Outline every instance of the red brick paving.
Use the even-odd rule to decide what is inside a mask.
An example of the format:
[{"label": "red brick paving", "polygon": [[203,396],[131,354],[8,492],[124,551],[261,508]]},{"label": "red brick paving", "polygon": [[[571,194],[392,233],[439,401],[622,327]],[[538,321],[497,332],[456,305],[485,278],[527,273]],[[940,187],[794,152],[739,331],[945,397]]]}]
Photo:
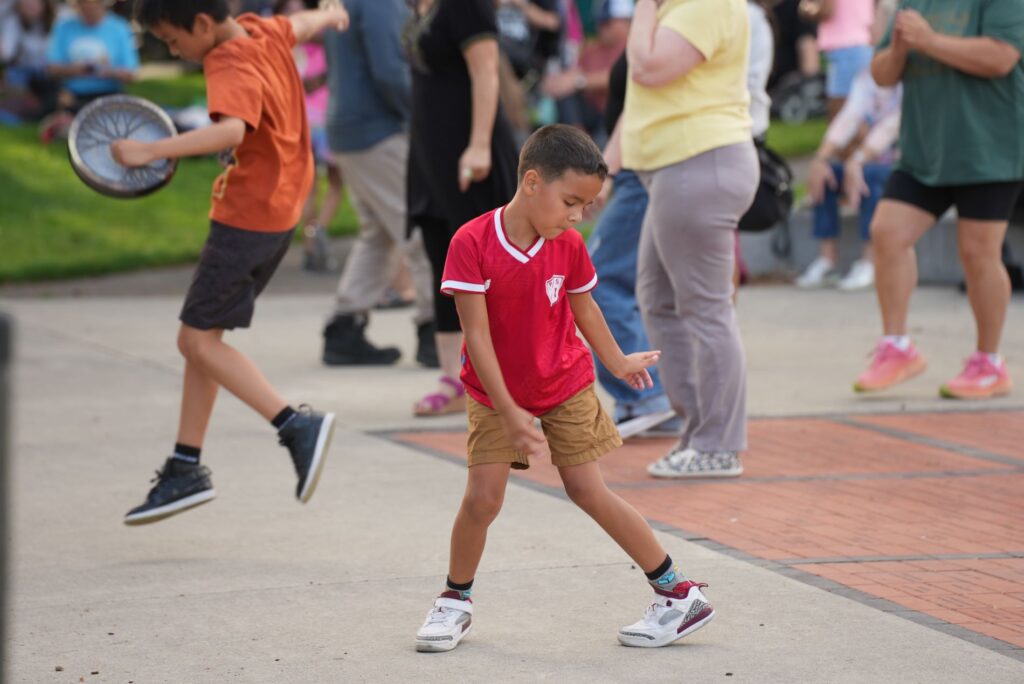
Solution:
[{"label": "red brick paving", "polygon": [[[1024,420],[1020,411],[995,411],[982,414],[970,413],[944,413],[859,417],[855,420],[894,428],[964,446],[980,448],[991,453],[1019,459],[1024,463]],[[983,415],[984,429],[979,429],[978,420]]]},{"label": "red brick paving", "polygon": [[[608,483],[647,517],[756,556],[785,563],[797,561],[799,569],[1024,649],[1024,558],[974,558],[905,560],[917,556],[1024,554],[1024,411],[992,412],[859,416],[854,419],[868,427],[853,426],[824,418],[754,420],[750,426],[751,450],[744,455],[745,474],[741,479],[695,482],[652,480],[644,468],[670,446],[671,441],[635,439],[601,461]],[[399,440],[464,458],[465,434],[429,432],[397,434]],[[535,464],[527,471],[515,471],[515,475],[553,488],[561,485],[556,471],[550,464]],[[872,431],[871,424],[950,443],[950,449],[926,445]],[[1021,468],[957,453],[956,445],[1021,460]],[[892,561],[870,559],[891,556]]]}]

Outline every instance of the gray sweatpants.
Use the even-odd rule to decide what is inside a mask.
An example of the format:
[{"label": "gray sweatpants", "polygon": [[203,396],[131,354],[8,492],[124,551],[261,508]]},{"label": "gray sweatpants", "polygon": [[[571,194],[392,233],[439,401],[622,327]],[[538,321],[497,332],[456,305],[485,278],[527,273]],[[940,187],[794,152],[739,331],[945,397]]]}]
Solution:
[{"label": "gray sweatpants", "polygon": [[407,133],[399,133],[388,137],[366,150],[356,152],[336,153],[335,158],[339,164],[360,223],[359,234],[345,265],[337,290],[335,311],[340,314],[364,313],[373,308],[381,299],[392,278],[397,258],[404,254],[416,292],[416,320],[418,324],[433,320],[433,283],[431,267],[425,252],[420,231],[416,229],[411,238],[406,239],[406,170],[409,142]]},{"label": "gray sweatpants", "polygon": [[652,347],[662,351],[659,370],[665,391],[684,424],[682,443],[700,451],[740,451],[746,448],[746,373],[744,353],[732,301],[736,230],[739,218],[751,205],[759,180],[759,167],[753,143],[743,143],[714,149],[682,162],[639,175],[651,196],[640,237],[637,285],[638,302]]}]

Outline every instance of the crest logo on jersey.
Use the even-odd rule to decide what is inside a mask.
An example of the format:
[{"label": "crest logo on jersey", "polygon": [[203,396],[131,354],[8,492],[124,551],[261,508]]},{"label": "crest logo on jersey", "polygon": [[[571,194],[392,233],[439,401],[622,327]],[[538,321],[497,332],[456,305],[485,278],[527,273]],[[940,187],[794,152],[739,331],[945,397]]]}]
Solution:
[{"label": "crest logo on jersey", "polygon": [[546,286],[546,294],[552,307],[557,303],[565,277],[564,275],[555,275],[548,279],[545,284]]}]

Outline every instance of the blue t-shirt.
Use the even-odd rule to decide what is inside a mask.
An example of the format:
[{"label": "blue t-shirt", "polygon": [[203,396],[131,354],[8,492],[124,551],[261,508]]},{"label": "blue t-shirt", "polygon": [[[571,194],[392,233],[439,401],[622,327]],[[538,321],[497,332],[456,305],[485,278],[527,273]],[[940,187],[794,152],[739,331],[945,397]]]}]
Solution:
[{"label": "blue t-shirt", "polygon": [[[83,63],[133,70],[140,65],[132,34],[128,23],[118,15],[107,14],[99,24],[90,27],[77,16],[71,17],[57,24],[51,36],[47,52],[47,61],[52,64],[68,65]],[[74,77],[66,80],[65,85],[73,94],[84,96],[121,90],[121,83],[114,79],[91,77]]]}]

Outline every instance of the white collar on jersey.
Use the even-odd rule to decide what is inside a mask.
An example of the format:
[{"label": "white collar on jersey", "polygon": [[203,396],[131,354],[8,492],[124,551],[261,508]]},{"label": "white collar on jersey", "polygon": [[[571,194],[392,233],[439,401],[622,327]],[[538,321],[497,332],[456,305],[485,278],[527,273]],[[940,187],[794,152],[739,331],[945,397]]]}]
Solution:
[{"label": "white collar on jersey", "polygon": [[494,225],[497,236],[500,243],[506,251],[521,263],[527,263],[541,248],[545,242],[544,237],[539,237],[529,251],[525,253],[510,243],[507,238],[502,223],[501,216],[504,210],[504,206],[494,212]]}]

